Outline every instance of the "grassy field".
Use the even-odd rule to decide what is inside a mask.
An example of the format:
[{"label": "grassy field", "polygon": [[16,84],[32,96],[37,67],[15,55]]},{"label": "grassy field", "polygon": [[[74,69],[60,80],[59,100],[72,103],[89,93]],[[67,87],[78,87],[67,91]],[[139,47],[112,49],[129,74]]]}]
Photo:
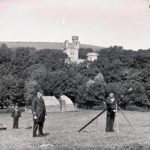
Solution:
[{"label": "grassy field", "polygon": [[[9,114],[0,114],[0,121],[4,121],[8,129],[0,131],[0,150],[39,150],[43,149],[50,150],[73,150],[77,149],[82,150],[115,149],[129,149],[134,148],[131,150],[139,148],[139,150],[144,149],[150,149],[149,145],[150,143],[150,112],[123,112],[127,117],[135,128],[136,134],[134,134],[133,130],[120,112],[118,113],[119,123],[119,136],[115,133],[105,133],[105,126],[106,114],[103,114],[100,118],[96,120],[83,131],[79,133],[80,132],[76,132],[91,119],[97,115],[100,111],[82,111],[78,112],[54,113],[49,113],[47,119],[45,123],[44,131],[50,135],[41,138],[37,137],[38,138],[32,138],[32,129],[24,129],[28,125],[32,125],[32,115],[29,113],[23,113],[19,124],[20,128],[15,130],[12,129],[12,120]],[[116,122],[115,124],[115,130],[116,128]],[[129,144],[132,147],[128,147]]]}]

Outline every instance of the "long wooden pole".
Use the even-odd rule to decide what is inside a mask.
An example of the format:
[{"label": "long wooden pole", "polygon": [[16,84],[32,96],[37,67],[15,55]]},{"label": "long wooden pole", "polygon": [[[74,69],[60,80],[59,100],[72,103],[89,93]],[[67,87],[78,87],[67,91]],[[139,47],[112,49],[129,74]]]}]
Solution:
[{"label": "long wooden pole", "polygon": [[80,132],[81,131],[94,121],[96,119],[106,111],[108,109],[105,109],[101,112],[91,120],[79,130],[77,131]]}]

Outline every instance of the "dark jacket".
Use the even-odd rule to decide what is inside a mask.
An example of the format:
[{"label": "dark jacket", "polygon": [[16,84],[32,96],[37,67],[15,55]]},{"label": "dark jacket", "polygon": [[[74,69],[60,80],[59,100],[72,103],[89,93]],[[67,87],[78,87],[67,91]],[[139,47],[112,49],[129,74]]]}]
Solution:
[{"label": "dark jacket", "polygon": [[36,96],[33,100],[32,103],[32,109],[33,117],[36,116],[37,116],[37,119],[33,121],[39,122],[37,123],[41,123],[45,121],[46,109],[45,104],[43,98],[40,98]]},{"label": "dark jacket", "polygon": [[107,110],[108,113],[112,113],[114,109],[115,111],[116,109],[116,103],[115,99],[113,103],[111,102],[111,98],[109,96],[106,100]]},{"label": "dark jacket", "polygon": [[16,111],[15,107],[12,111],[11,117],[16,118],[17,118],[21,117],[21,113],[20,109],[17,109]]}]

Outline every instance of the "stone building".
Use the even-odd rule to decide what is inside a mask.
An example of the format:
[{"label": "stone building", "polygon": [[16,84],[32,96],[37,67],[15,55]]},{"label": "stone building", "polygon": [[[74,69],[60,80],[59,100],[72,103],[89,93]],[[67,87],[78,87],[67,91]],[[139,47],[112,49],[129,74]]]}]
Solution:
[{"label": "stone building", "polygon": [[97,60],[98,54],[94,52],[91,52],[87,54],[87,60],[92,62],[96,60]]},{"label": "stone building", "polygon": [[79,58],[79,46],[80,44],[78,40],[78,36],[72,36],[72,43],[68,43],[70,42],[67,40],[65,40],[64,45],[64,50],[63,48],[64,52],[65,53],[68,55],[68,61],[73,62],[78,62]]},{"label": "stone building", "polygon": [[65,40],[63,50],[63,52],[67,54],[68,58],[66,59],[66,63],[75,63],[79,64],[87,60],[90,62],[94,62],[92,61],[97,60],[97,58],[98,54],[94,52],[91,52],[87,54],[87,59],[79,59],[79,49],[80,45],[79,38],[78,36],[72,36],[72,43],[68,43],[70,42],[67,40]]}]

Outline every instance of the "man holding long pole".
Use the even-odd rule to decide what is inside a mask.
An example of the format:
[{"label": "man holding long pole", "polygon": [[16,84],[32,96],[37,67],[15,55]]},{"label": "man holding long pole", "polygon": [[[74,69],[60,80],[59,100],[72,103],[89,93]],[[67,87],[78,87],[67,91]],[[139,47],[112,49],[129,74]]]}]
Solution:
[{"label": "man holding long pole", "polygon": [[106,132],[114,132],[113,125],[114,127],[115,114],[117,110],[116,109],[116,101],[114,97],[114,94],[113,93],[109,93],[109,95],[107,99],[106,98],[107,111],[106,126]]},{"label": "man holding long pole", "polygon": [[[129,121],[125,115],[122,111],[118,104],[117,103],[116,99],[114,98],[114,94],[112,93],[110,93],[108,97],[105,102],[106,102],[107,108],[105,109],[96,116],[86,124],[79,130],[77,131],[80,132],[84,129],[95,120],[100,116],[107,110],[106,126],[106,132],[114,132],[113,125],[114,127],[115,116],[118,110],[119,109],[125,118],[126,120],[132,128],[134,131],[135,134],[135,131],[132,125]],[[118,118],[118,116],[116,116],[117,118],[117,136],[119,133]]]}]

